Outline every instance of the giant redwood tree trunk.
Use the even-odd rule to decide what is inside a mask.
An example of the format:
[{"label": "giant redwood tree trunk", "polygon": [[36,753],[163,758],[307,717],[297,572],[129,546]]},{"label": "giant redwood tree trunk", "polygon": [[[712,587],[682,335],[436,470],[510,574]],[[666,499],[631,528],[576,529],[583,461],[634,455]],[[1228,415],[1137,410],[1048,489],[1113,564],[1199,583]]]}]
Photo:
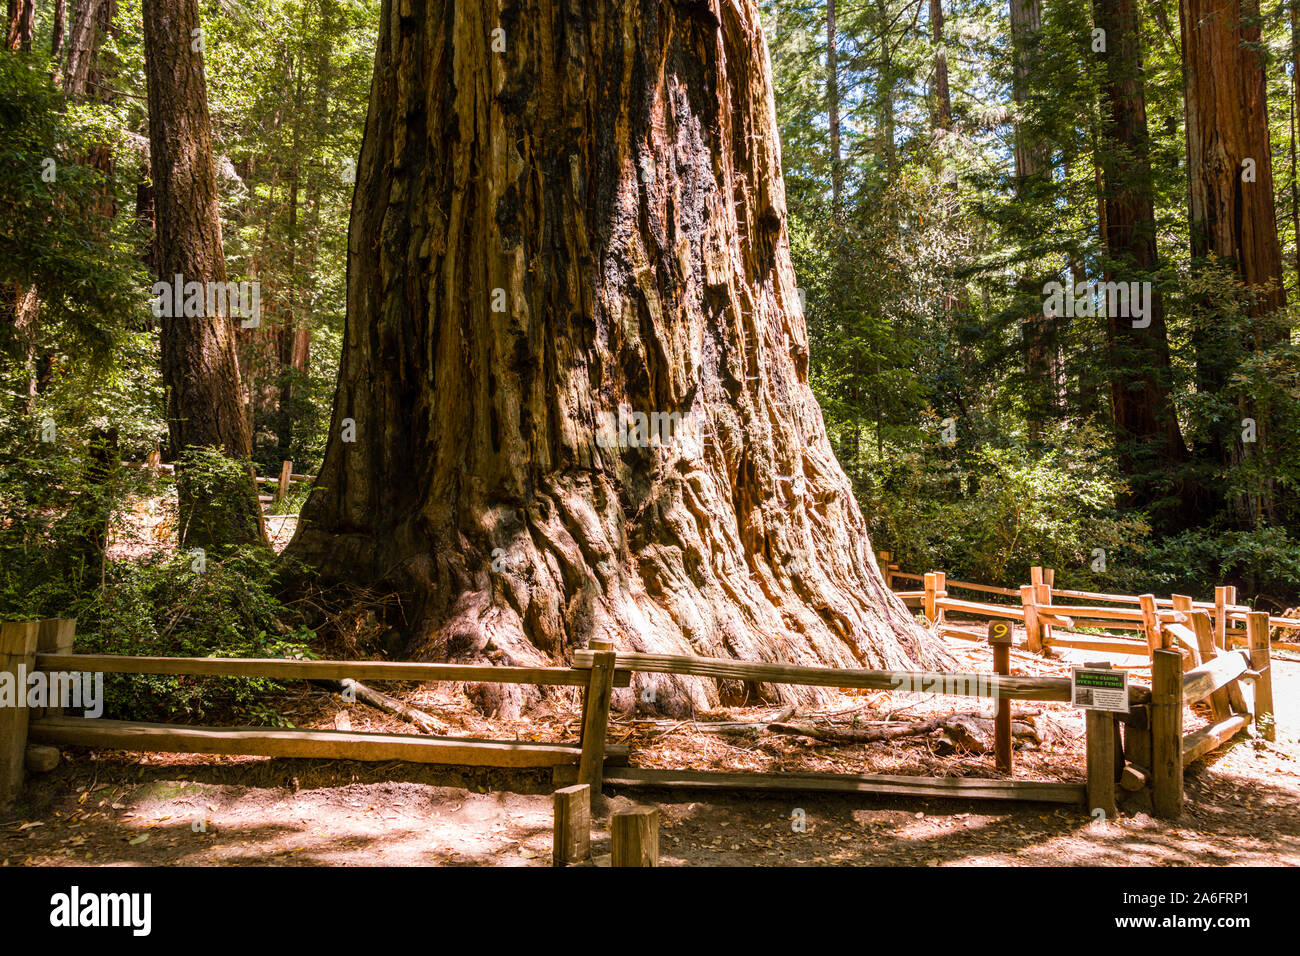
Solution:
[{"label": "giant redwood tree trunk", "polygon": [[[833,456],[807,379],[809,346],[789,254],[770,68],[753,0],[665,3],[660,0],[522,0],[504,5],[428,0],[385,0],[351,226],[347,325],[330,443],[291,549],[332,579],[397,587],[425,658],[542,663],[605,636],[622,649],[844,666],[911,667],[947,660],[881,580],[850,485]],[[712,682],[645,674],[663,711],[740,701],[749,690],[767,698],[797,699],[794,687],[719,687]],[[636,413],[679,414],[682,424],[649,446],[607,447],[621,407],[628,420]],[[513,713],[527,699],[518,695],[488,701]]]}]

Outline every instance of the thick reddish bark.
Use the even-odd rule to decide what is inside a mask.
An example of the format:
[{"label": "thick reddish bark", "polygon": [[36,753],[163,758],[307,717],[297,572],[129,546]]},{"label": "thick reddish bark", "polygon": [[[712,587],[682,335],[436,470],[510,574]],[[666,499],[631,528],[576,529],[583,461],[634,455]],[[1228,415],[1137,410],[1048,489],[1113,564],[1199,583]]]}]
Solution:
[{"label": "thick reddish bark", "polygon": [[1136,0],[1094,0],[1095,25],[1105,31],[1107,49],[1100,55],[1106,69],[1102,89],[1102,133],[1099,144],[1103,205],[1103,235],[1108,256],[1107,282],[1152,282],[1147,316],[1113,315],[1108,316],[1112,405],[1121,468],[1128,482],[1130,504],[1150,509],[1168,527],[1180,527],[1195,520],[1198,504],[1182,473],[1188,457],[1174,407],[1171,359],[1161,292],[1152,277],[1159,267],[1144,83],[1139,11]]},{"label": "thick reddish bark", "polygon": [[[947,660],[881,581],[850,485],[833,456],[809,385],[806,330],[789,255],[770,69],[753,2],[524,2],[499,19],[489,6],[437,0],[385,0],[350,234],[348,317],[331,437],[320,476],[290,549],[332,579],[398,588],[423,657],[544,663],[602,636],[627,649],[829,664],[908,667]],[[638,686],[668,711],[744,699],[746,689],[770,698],[797,699],[796,688],[722,686],[691,678],[638,675]],[[681,426],[654,444],[610,448],[603,440],[620,410],[681,415]],[[514,712],[525,698],[512,696],[488,701]]]},{"label": "thick reddish bark", "polygon": [[6,48],[12,51],[31,51],[34,34],[34,0],[8,0],[7,11]]},{"label": "thick reddish bark", "polygon": [[[1184,93],[1189,172],[1189,221],[1193,259],[1222,258],[1232,263],[1240,280],[1254,295],[1247,311],[1254,320],[1275,314],[1285,306],[1280,247],[1277,232],[1265,82],[1257,0],[1181,0],[1180,12],[1184,65]],[[1213,304],[1194,326],[1199,390],[1217,395],[1228,386],[1237,349],[1224,340],[1226,324],[1215,317]],[[1272,424],[1269,414],[1243,399],[1240,403],[1240,415],[1257,420],[1257,442],[1241,442],[1236,421],[1228,420],[1212,430],[1212,453],[1225,467],[1237,464],[1250,455],[1270,456]],[[1237,522],[1248,527],[1270,516],[1274,506],[1268,481],[1252,492],[1233,496],[1230,503]],[[1285,339],[1287,332],[1275,323],[1257,321],[1244,331],[1246,349],[1264,347]]]}]

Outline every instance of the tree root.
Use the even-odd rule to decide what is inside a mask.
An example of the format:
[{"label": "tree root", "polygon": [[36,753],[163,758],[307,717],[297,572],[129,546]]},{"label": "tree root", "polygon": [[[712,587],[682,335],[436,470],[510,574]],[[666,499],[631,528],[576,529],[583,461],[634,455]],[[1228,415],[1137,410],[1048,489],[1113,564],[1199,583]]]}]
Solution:
[{"label": "tree root", "polygon": [[[766,728],[773,733],[808,737],[825,743],[840,744],[854,744],[893,740],[908,737],[926,736],[941,731],[953,748],[974,753],[987,753],[993,750],[994,722],[992,718],[974,714],[955,714],[918,722],[868,722],[852,728],[817,727],[804,724],[771,723]],[[1038,744],[1042,742],[1031,719],[1014,719],[1012,725],[1013,740]]]}]

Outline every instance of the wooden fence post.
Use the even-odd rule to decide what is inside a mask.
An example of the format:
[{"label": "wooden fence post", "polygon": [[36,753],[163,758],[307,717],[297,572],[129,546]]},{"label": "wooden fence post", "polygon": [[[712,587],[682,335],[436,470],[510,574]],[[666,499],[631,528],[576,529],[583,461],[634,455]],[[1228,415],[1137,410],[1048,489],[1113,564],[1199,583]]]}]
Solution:
[{"label": "wooden fence post", "polygon": [[1227,605],[1234,603],[1228,596],[1229,589],[1224,586],[1215,586],[1214,640],[1217,647],[1227,649]]},{"label": "wooden fence post", "polygon": [[[67,655],[73,653],[75,635],[76,619],[47,619],[39,622],[36,651],[40,653]],[[49,716],[63,716],[63,708],[56,706],[44,708],[33,708],[29,719],[34,720]]]},{"label": "wooden fence post", "polygon": [[[995,757],[997,770],[1010,774],[1013,772],[1013,755],[1011,701],[998,696],[995,700]],[[1010,652],[1012,641],[1012,629],[1010,621],[992,621],[988,623],[987,638],[993,649],[993,670],[996,675],[1010,676]]]},{"label": "wooden fence post", "polygon": [[1271,652],[1269,636],[1269,616],[1267,612],[1248,612],[1247,617],[1247,632],[1251,669],[1261,674],[1255,683],[1254,699],[1256,728],[1267,741],[1274,741],[1276,736],[1271,668]]},{"label": "wooden fence post", "polygon": [[1150,718],[1150,709],[1148,705],[1134,705],[1131,709],[1127,719],[1123,724],[1124,731],[1123,748],[1125,758],[1142,777],[1126,775],[1124,779],[1131,785],[1125,785],[1125,789],[1139,789],[1152,781],[1152,740]]},{"label": "wooden fence post", "polygon": [[1163,647],[1163,639],[1161,635],[1158,621],[1156,600],[1154,594],[1144,594],[1139,596],[1140,607],[1143,617],[1143,631],[1148,644],[1149,653],[1153,654]]},{"label": "wooden fence post", "polygon": [[888,551],[877,551],[877,562],[881,572],[886,587],[892,590],[893,586],[893,574],[892,553]]},{"label": "wooden fence post", "polygon": [[[1033,566],[1031,570],[1031,584],[1034,589],[1035,603],[1039,606],[1052,606],[1052,587],[1048,580],[1045,570],[1040,566]],[[1050,642],[1052,632],[1052,626],[1039,619],[1040,648]]]},{"label": "wooden fence post", "polygon": [[658,867],[658,809],[653,807],[633,807],[614,812],[611,821],[611,866],[616,867]]},{"label": "wooden fence post", "polygon": [[584,783],[556,790],[553,795],[554,822],[553,827],[553,866],[560,867],[586,860],[590,852],[590,831],[591,827],[590,806],[591,788]]},{"label": "wooden fence post", "polygon": [[603,763],[616,658],[611,640],[597,639],[590,642],[593,653],[591,673],[584,703],[584,714],[578,782],[590,786],[592,794],[600,795],[603,783]]},{"label": "wooden fence post", "polygon": [[29,713],[26,703],[26,676],[34,669],[39,623],[0,623],[0,674],[11,675],[6,682],[12,687],[16,699],[0,701],[0,808],[6,805],[19,796],[24,781]]},{"label": "wooden fence post", "polygon": [[278,504],[284,500],[288,492],[292,477],[292,461],[283,461],[279,477],[275,501]]},{"label": "wooden fence post", "polygon": [[1030,651],[1042,653],[1042,633],[1037,611],[1035,592],[1035,588],[1032,584],[1020,586],[1020,591],[1024,613],[1024,622],[1027,640],[1027,646]]},{"label": "wooden fence post", "polygon": [[[1102,810],[1106,821],[1117,816],[1115,778],[1117,757],[1115,719],[1111,712],[1089,709],[1085,711],[1087,786],[1089,806],[1089,811]],[[1108,663],[1087,663],[1088,668],[1110,668]]]},{"label": "wooden fence post", "polygon": [[1152,652],[1152,678],[1151,727],[1153,808],[1156,815],[1165,818],[1177,818],[1182,812],[1184,799],[1182,751],[1183,701],[1183,656],[1176,650],[1157,649]]},{"label": "wooden fence post", "polygon": [[924,587],[923,612],[927,622],[932,626],[937,620],[937,613],[936,602],[940,587],[938,583],[939,576],[938,572],[926,572],[923,577]]},{"label": "wooden fence post", "polygon": [[[1191,610],[1192,631],[1196,633],[1196,644],[1201,653],[1201,662],[1208,663],[1218,656],[1218,649],[1214,644],[1214,623],[1210,618],[1209,611]],[[1231,713],[1230,707],[1231,701],[1230,692],[1235,690],[1240,698],[1240,689],[1235,681],[1225,687],[1221,687],[1210,696],[1210,712],[1213,716],[1214,722],[1225,721]]]},{"label": "wooden fence post", "polygon": [[[1173,609],[1187,615],[1189,628],[1195,630],[1191,619],[1194,612],[1194,601],[1189,595],[1171,595]],[[1199,646],[1199,637],[1196,642],[1190,645],[1191,657],[1191,666],[1196,667],[1209,658],[1205,657]]]}]

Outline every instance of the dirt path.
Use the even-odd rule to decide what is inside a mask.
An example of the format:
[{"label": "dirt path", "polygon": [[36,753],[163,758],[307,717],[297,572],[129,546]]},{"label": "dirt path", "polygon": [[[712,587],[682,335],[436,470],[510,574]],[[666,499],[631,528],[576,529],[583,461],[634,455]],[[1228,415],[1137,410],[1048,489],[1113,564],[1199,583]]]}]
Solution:
[{"label": "dirt path", "polygon": [[[33,784],[21,817],[0,820],[0,865],[550,865],[550,777],[542,775],[337,762],[84,754]],[[1274,675],[1278,712],[1278,743],[1242,740],[1187,773],[1188,811],[1175,827],[1140,813],[1097,825],[1075,808],[823,795],[767,797],[656,791],[613,792],[609,806],[650,801],[661,807],[661,856],[665,865],[975,865],[1300,864],[1300,663],[1277,661]],[[596,856],[609,853],[607,833],[596,832]],[[803,810],[804,832],[791,824]]]}]

